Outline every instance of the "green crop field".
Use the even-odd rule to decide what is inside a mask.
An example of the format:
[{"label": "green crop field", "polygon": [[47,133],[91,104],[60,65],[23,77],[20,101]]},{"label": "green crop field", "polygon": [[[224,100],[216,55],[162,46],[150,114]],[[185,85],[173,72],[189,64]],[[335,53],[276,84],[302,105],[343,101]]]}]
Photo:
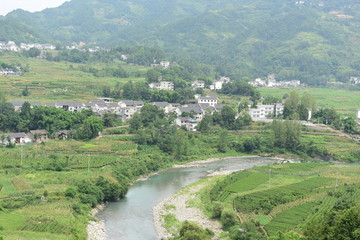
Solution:
[{"label": "green crop field", "polygon": [[[9,100],[16,99],[20,99],[42,103],[60,101],[89,101],[99,94],[103,86],[114,86],[117,82],[122,83],[130,81],[137,81],[144,80],[144,77],[134,77],[137,76],[145,76],[146,72],[148,68],[142,66],[128,65],[123,62],[99,63],[78,64],[66,62],[51,62],[36,58],[26,58],[13,53],[0,56],[0,62],[4,62],[10,64],[20,64],[24,66],[29,65],[30,71],[20,76],[0,76],[0,89],[6,93]],[[78,70],[79,66],[90,66],[97,69],[120,66],[129,73],[130,77],[126,78],[104,77],[96,77],[89,73]],[[27,86],[31,94],[25,98],[21,96],[22,91]]]},{"label": "green crop field", "polygon": [[239,172],[226,177],[215,183],[209,193],[210,201],[220,202],[225,206],[231,205],[242,218],[246,221],[255,221],[262,225],[269,236],[275,236],[279,232],[296,231],[301,233],[303,224],[318,221],[331,209],[344,199],[355,202],[360,203],[360,165],[350,164],[308,163],[295,163],[291,164],[278,164],[269,166],[257,167],[252,169]]},{"label": "green crop field", "polygon": [[307,88],[258,88],[262,96],[272,96],[282,98],[285,94],[289,94],[291,91],[295,91],[301,96],[305,93],[311,94],[316,100],[319,107],[329,108],[333,108],[342,115],[353,116],[355,118],[356,110],[360,108],[360,95],[359,91],[353,91],[340,89],[326,88],[311,88],[305,87]]}]

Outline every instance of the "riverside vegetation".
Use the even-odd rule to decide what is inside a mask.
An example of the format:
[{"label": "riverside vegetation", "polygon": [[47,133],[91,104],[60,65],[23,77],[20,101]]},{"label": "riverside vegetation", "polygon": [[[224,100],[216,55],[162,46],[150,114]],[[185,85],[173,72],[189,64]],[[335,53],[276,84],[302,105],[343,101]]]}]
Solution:
[{"label": "riverside vegetation", "polygon": [[356,239],[358,235],[359,219],[359,209],[360,179],[358,173],[360,167],[347,165],[323,163],[298,163],[294,164],[282,164],[255,168],[235,173],[225,177],[218,177],[216,181],[213,181],[199,193],[203,204],[199,204],[210,217],[221,220],[224,231],[223,239],[270,239],[277,240],[304,239]]},{"label": "riverside vegetation", "polygon": [[[236,119],[237,106],[231,104],[220,112],[204,119],[199,126],[200,133],[187,132],[183,129],[176,129],[172,124],[174,118],[172,114],[166,115],[163,111],[152,105],[145,105],[140,113],[135,115],[126,128],[111,128],[104,131],[112,135],[97,137],[97,132],[104,127],[116,126],[121,123],[96,117],[90,112],[71,113],[58,109],[39,107],[30,108],[25,101],[22,111],[18,113],[1,96],[1,131],[46,129],[51,133],[65,128],[73,130],[75,139],[60,141],[53,140],[43,143],[20,146],[9,145],[0,149],[0,235],[7,239],[86,239],[85,227],[91,218],[88,214],[91,208],[104,201],[112,201],[124,196],[129,185],[139,177],[169,167],[174,164],[213,157],[235,156],[253,154],[289,156],[304,159],[321,158],[348,161],[359,161],[358,143],[341,136],[302,134],[300,125],[290,121],[280,122],[276,121],[272,124],[254,123],[245,115]],[[2,86],[12,99],[22,94],[24,83],[29,84],[29,96],[24,96],[25,100],[54,100],[64,98],[78,100],[88,99],[96,94],[89,87],[99,83],[105,84],[96,90],[97,94],[104,94],[104,87],[110,87],[112,94],[116,88],[116,81],[120,80],[120,97],[130,93],[125,89],[130,89],[133,94],[125,96],[136,100],[140,95],[128,80],[146,85],[145,80],[151,78],[151,74],[147,75],[148,69],[140,66],[123,65],[125,69],[139,73],[134,79],[129,75],[125,78],[110,76],[101,77],[78,70],[81,64],[70,67],[73,63],[53,62],[37,59],[29,59],[17,54],[5,54],[3,59],[8,63],[14,64],[19,60],[29,63],[29,71],[22,76],[0,77]],[[179,67],[180,72],[169,72],[181,82],[186,82],[186,77],[179,76],[187,70]],[[246,96],[241,96],[244,100],[252,97],[256,99],[261,96],[254,91]],[[54,93],[50,90],[54,88],[69,88],[69,92]],[[283,123],[285,131],[275,131]],[[201,235],[206,236],[211,232],[205,231]],[[221,95],[225,100],[232,97]],[[244,84],[237,80],[236,84]],[[195,231],[199,228],[191,226]],[[161,75],[167,75],[165,70]],[[179,102],[186,100],[178,98]],[[106,121],[113,124],[106,125]],[[128,134],[114,134],[119,132]]]}]

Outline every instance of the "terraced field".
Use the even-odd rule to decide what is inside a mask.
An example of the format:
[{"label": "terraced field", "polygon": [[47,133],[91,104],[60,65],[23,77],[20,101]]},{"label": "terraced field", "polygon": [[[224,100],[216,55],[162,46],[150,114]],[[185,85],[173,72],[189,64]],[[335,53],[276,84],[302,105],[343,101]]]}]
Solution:
[{"label": "terraced field", "polygon": [[360,203],[360,166],[356,165],[317,163],[297,163],[295,164],[281,164],[263,167],[259,167],[230,175],[214,185],[210,192],[210,197],[212,201],[222,202],[225,206],[232,205],[236,213],[240,215],[243,221],[254,221],[262,225],[269,236],[274,236],[281,232],[293,230],[301,233],[301,227],[305,224],[314,221],[320,221],[327,212],[336,206],[341,205],[343,201],[348,201]]}]

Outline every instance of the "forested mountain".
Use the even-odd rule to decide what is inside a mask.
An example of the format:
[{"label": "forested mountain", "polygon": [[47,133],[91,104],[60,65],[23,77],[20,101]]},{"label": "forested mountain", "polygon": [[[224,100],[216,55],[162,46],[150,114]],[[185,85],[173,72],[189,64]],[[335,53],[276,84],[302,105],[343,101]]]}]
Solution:
[{"label": "forested mountain", "polygon": [[109,0],[72,0],[57,8],[49,9],[36,13],[30,13],[20,10],[9,13],[5,19],[17,21],[55,41],[64,43],[77,42],[106,46],[142,45],[161,48],[170,56],[187,57],[215,66],[219,73],[235,78],[245,78],[263,77],[274,72],[279,80],[299,79],[311,84],[317,85],[332,81],[347,81],[351,75],[360,75],[360,3],[352,0],[306,0],[302,1],[288,0],[229,0],[225,1],[215,0],[183,1],[173,0],[135,0],[131,1]]},{"label": "forested mountain", "polygon": [[46,37],[42,36],[36,31],[32,30],[31,28],[24,25],[18,22],[1,19],[0,20],[0,41],[8,41],[10,40],[18,42],[35,42],[46,39]]}]

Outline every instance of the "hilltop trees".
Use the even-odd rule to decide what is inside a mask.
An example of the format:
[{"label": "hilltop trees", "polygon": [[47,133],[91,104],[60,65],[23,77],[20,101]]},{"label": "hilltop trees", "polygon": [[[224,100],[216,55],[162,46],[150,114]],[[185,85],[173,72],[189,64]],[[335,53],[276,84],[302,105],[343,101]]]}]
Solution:
[{"label": "hilltop trees", "polygon": [[296,150],[300,145],[300,139],[301,127],[299,123],[295,121],[290,121],[288,120],[284,121],[280,121],[274,120],[272,124],[272,130],[274,138],[274,146],[276,147],[283,148],[289,150]]},{"label": "hilltop trees", "polygon": [[284,107],[284,111],[283,113],[284,119],[295,120],[308,120],[309,115],[308,114],[308,109],[310,109],[314,111],[316,107],[316,103],[314,97],[309,94],[305,93],[301,99],[297,93],[298,92],[292,91],[287,99],[286,99]]}]

